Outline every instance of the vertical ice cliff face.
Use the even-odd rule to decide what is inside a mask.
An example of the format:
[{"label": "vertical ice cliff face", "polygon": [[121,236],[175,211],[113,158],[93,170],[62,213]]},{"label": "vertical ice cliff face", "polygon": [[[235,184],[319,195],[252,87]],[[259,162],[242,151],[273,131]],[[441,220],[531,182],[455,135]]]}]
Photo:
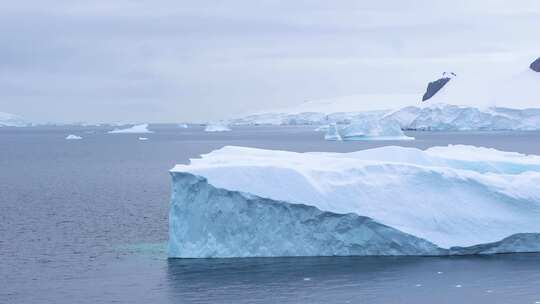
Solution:
[{"label": "vertical ice cliff face", "polygon": [[265,198],[240,192],[217,188],[209,184],[205,178],[188,173],[178,172],[171,172],[173,183],[169,221],[169,256],[183,258],[234,257],[293,256],[339,256],[362,255],[439,255],[447,252],[429,242],[376,222],[369,218],[352,214],[338,214],[330,212],[324,212],[312,206],[284,202]]}]

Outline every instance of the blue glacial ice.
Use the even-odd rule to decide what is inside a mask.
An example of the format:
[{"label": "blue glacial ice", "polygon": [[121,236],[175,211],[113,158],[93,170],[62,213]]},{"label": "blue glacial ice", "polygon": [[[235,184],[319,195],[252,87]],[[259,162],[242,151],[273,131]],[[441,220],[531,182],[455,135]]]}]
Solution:
[{"label": "blue glacial ice", "polygon": [[170,215],[169,240],[169,256],[175,257],[319,256],[324,255],[431,255],[539,251],[538,240],[540,229],[540,157],[471,146],[434,147],[426,150],[389,146],[349,153],[300,153],[239,147],[225,147],[192,160],[189,165],[178,165],[171,170],[173,181]]},{"label": "blue glacial ice", "polygon": [[337,125],[333,123],[329,127],[325,137],[326,140],[343,140],[347,141],[360,140],[412,140],[415,138],[406,136],[402,130],[400,124],[396,121],[392,119],[373,117],[363,117],[365,118],[355,120],[348,124],[344,125]]}]

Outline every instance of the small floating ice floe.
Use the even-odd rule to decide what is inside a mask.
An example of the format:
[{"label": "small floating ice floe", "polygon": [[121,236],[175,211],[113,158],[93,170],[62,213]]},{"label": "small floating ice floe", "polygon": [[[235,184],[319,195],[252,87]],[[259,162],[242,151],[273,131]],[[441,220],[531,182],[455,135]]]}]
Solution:
[{"label": "small floating ice floe", "polygon": [[108,132],[110,134],[129,134],[148,133],[154,133],[148,129],[148,124],[139,124],[141,125],[136,125],[131,127],[122,129],[118,129],[118,128]]},{"label": "small floating ice floe", "polygon": [[460,284],[455,285],[456,288],[460,288],[463,286]]},{"label": "small floating ice floe", "polygon": [[182,123],[177,125],[179,126],[177,127],[182,128],[188,128],[188,125],[186,123]]},{"label": "small floating ice floe", "polygon": [[311,278],[307,277],[302,279],[305,281],[311,281]]},{"label": "small floating ice floe", "polygon": [[70,134],[64,139],[69,140],[81,140],[82,138],[82,137],[77,135],[71,134]]},{"label": "small floating ice floe", "polygon": [[422,287],[422,284],[416,284],[415,287]]},{"label": "small floating ice floe", "polygon": [[146,137],[139,137],[138,139],[141,141],[145,141],[149,139]]}]

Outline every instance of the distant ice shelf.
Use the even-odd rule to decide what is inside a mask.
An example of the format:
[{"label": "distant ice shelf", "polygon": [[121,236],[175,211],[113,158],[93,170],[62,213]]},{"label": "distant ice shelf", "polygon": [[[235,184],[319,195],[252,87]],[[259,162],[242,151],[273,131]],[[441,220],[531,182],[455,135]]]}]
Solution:
[{"label": "distant ice shelf", "polygon": [[128,128],[118,129],[118,128],[108,132],[110,134],[137,134],[154,133],[148,129],[148,124],[140,124]]},{"label": "distant ice shelf", "polygon": [[300,153],[237,147],[225,147],[192,160],[189,165],[177,165],[171,171],[173,186],[169,219],[169,256],[176,257],[312,256],[319,255],[433,255],[539,251],[540,225],[540,156],[528,155],[469,146],[434,147],[426,150],[390,146],[349,153]]}]

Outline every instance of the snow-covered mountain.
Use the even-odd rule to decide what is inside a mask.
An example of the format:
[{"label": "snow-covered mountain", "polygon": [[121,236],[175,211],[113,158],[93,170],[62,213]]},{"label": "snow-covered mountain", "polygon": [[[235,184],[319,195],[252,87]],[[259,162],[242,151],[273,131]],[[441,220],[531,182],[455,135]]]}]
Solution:
[{"label": "snow-covered mountain", "polygon": [[345,124],[374,117],[392,118],[398,121],[403,129],[428,130],[540,130],[540,95],[538,91],[540,84],[540,73],[536,72],[537,67],[540,71],[540,59],[536,59],[528,68],[518,69],[518,73],[496,73],[496,69],[463,73],[446,72],[439,78],[427,84],[424,94],[384,95],[358,95],[326,100],[309,101],[294,107],[255,114],[232,120],[232,124],[272,124],[276,125],[307,124],[327,125],[332,123]]},{"label": "snow-covered mountain", "polygon": [[536,251],[540,250],[538,239],[540,231],[540,156],[528,155],[491,149],[461,145],[457,146],[435,147],[426,150],[391,146],[348,153],[301,153],[238,147],[225,147],[192,160],[189,165],[177,165],[171,172],[173,179],[173,193],[171,199],[169,241],[169,254],[173,257],[226,257],[324,255],[426,255]]},{"label": "snow-covered mountain", "polygon": [[4,126],[9,127],[22,127],[27,126],[30,124],[29,123],[19,116],[14,114],[2,112],[0,112],[0,127]]}]

